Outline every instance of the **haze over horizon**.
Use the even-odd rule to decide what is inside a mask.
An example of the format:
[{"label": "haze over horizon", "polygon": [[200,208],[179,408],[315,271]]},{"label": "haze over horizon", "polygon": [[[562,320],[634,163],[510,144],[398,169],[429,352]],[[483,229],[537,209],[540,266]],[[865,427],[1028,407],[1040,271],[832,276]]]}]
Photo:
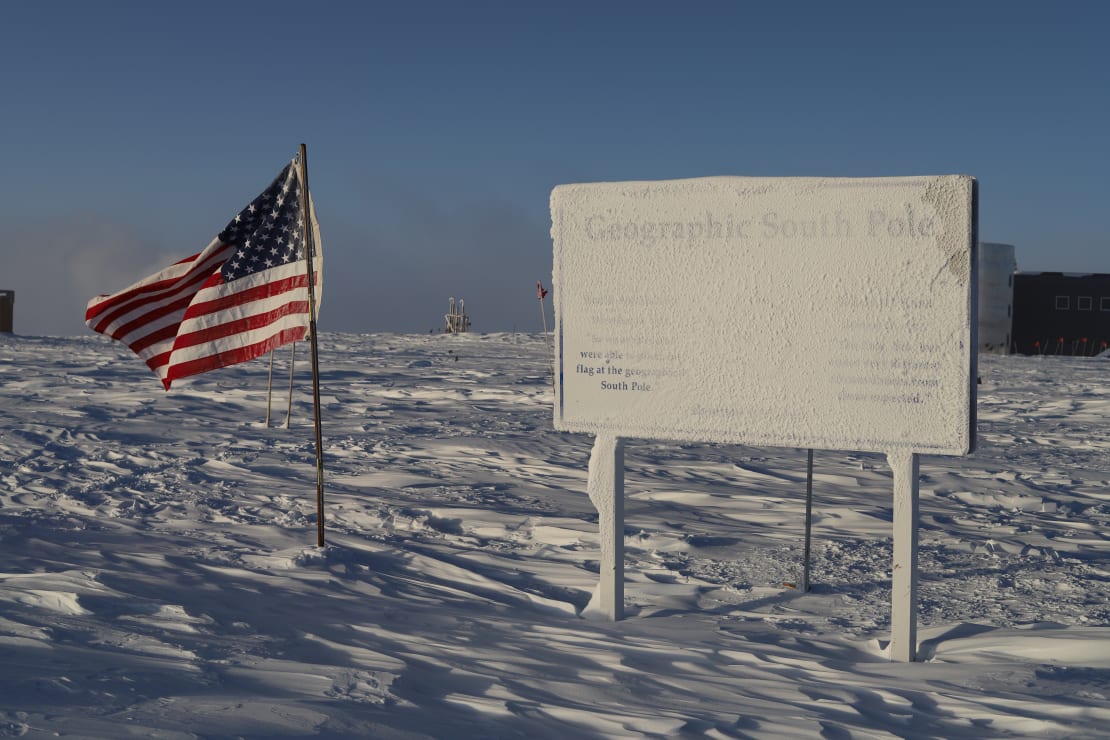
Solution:
[{"label": "haze over horizon", "polygon": [[291,2],[192,3],[187,7],[47,0],[10,6],[1,32],[8,167],[0,192],[0,289],[16,290],[15,332],[30,335],[84,335],[84,305],[203,248],[235,213],[262,190],[304,141],[326,255],[322,331],[427,331],[440,328],[449,297],[464,298],[477,331],[539,331],[534,282],[551,276],[548,198],[554,185],[577,182],[667,179],[718,175],[867,177],[940,174],[973,174],[980,183],[980,239],[1015,245],[1019,269],[1110,273],[1106,133],[1110,128],[1110,58],[1102,38],[1110,13],[1102,3],[933,3],[909,8],[881,3],[756,5],[710,2],[680,9],[658,2],[532,4],[419,2],[400,5],[328,3],[306,15]]}]

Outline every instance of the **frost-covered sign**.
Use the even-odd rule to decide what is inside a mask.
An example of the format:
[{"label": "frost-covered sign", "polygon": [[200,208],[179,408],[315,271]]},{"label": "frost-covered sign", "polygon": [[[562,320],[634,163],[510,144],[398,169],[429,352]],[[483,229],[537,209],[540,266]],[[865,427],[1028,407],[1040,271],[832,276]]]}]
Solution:
[{"label": "frost-covered sign", "polygon": [[619,436],[827,449],[966,455],[974,446],[975,358],[975,180],[967,176],[858,179],[724,177],[668,181],[559,185],[551,195],[557,350],[556,429]]}]

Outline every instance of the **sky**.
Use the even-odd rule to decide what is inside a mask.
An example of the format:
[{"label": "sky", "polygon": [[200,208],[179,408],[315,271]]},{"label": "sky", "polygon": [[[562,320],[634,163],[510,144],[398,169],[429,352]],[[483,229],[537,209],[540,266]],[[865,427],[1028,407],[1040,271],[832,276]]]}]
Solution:
[{"label": "sky", "polygon": [[968,174],[980,181],[980,239],[1014,245],[1019,269],[1110,273],[1109,169],[1110,55],[1104,42],[1110,7],[1101,2],[785,2],[781,3],[519,2],[198,2],[182,3],[44,1],[7,4],[0,33],[0,73],[6,166],[0,184],[0,290],[15,290],[15,333],[68,336],[90,333],[83,322],[85,304],[200,250],[273,179],[303,141],[326,255],[320,330],[350,332],[440,330],[449,297],[464,298],[476,331],[539,331],[535,283],[551,279],[550,192],[556,184],[730,175],[863,177]]}]

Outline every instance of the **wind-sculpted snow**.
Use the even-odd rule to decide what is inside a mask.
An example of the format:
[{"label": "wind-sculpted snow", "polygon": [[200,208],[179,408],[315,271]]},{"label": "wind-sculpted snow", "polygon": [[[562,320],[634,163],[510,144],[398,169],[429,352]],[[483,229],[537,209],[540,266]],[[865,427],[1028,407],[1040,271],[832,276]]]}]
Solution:
[{"label": "wind-sculpted snow", "polygon": [[892,508],[890,471],[879,454],[817,452],[815,459],[814,590],[807,595],[783,586],[801,575],[805,450],[629,441],[626,450],[626,621],[606,622],[592,605],[600,554],[596,514],[584,490],[591,438],[553,431],[547,353],[539,335],[322,335],[320,350],[328,545],[316,549],[315,471],[307,347],[299,346],[291,428],[284,429],[289,348],[276,352],[271,428],[265,428],[267,361],[204,374],[168,392],[124,347],[100,338],[0,337],[0,736],[157,737],[831,737],[1101,737],[1110,725],[1110,392],[1107,360],[983,356],[979,392],[979,450],[969,458],[923,457],[921,465],[921,664],[888,662]]}]

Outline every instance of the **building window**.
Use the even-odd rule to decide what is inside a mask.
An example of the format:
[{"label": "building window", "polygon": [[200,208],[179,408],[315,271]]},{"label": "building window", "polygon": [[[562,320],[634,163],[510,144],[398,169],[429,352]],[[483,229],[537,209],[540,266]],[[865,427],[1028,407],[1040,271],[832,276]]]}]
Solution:
[{"label": "building window", "polygon": [[1089,296],[1079,296],[1077,299],[1077,309],[1081,311],[1090,311],[1093,307],[1093,298]]},{"label": "building window", "polygon": [[1055,306],[1056,310],[1068,310],[1070,307],[1070,301],[1069,296],[1055,296]]},{"label": "building window", "polygon": [[1100,311],[1110,311],[1110,296],[1104,296],[1100,298]]}]

